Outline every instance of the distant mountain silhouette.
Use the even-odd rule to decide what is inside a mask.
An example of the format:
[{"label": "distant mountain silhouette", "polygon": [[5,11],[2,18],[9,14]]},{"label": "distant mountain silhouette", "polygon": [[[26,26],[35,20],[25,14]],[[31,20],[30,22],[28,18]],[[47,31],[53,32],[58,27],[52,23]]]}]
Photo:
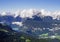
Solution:
[{"label": "distant mountain silhouette", "polygon": [[19,16],[18,15],[15,19],[15,21],[20,22],[22,21],[22,18]]},{"label": "distant mountain silhouette", "polygon": [[40,21],[42,21],[42,18],[35,15],[33,16],[33,20]]}]

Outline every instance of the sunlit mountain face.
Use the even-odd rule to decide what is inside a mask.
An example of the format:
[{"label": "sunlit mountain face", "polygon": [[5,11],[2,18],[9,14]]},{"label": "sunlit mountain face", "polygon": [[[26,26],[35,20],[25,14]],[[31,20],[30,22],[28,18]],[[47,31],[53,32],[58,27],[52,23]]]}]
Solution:
[{"label": "sunlit mountain face", "polygon": [[33,9],[30,9],[26,10],[22,10],[18,11],[11,13],[13,12],[1,12],[0,15],[0,23],[4,23],[10,25],[11,26],[13,30],[21,32],[20,31],[27,33],[31,35],[35,35],[38,36],[38,37],[43,35],[44,34],[49,36],[54,35],[60,35],[60,11],[54,11],[54,12],[43,10],[45,9],[39,10]]}]

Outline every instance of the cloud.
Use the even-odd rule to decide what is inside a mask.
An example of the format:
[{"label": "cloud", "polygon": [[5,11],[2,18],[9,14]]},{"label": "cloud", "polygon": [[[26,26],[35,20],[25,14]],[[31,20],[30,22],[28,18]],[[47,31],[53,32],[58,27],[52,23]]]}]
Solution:
[{"label": "cloud", "polygon": [[37,14],[38,11],[35,9],[27,9],[29,10],[24,9],[23,11],[22,9],[20,16],[23,18],[27,17],[32,18],[32,16]]},{"label": "cloud", "polygon": [[53,14],[51,16],[55,19],[56,18],[60,18],[60,11],[55,11],[50,13]]},{"label": "cloud", "polygon": [[13,16],[16,15],[12,12],[8,12],[4,11],[0,13],[0,16],[10,16],[8,15]]},{"label": "cloud", "polygon": [[12,22],[12,24],[15,24],[19,26],[23,26],[22,22]]},{"label": "cloud", "polygon": [[36,13],[40,13],[38,10],[34,9],[25,9],[21,10],[18,10],[14,12],[6,12],[4,11],[0,13],[1,16],[10,15],[15,17],[19,16],[23,18],[30,17],[28,18],[32,18],[32,16],[38,14]]},{"label": "cloud", "polygon": [[0,14],[1,16],[10,15],[14,17],[21,16],[19,17],[26,18],[27,17],[32,18],[32,16],[36,15],[44,17],[42,16],[50,16],[54,18],[52,19],[60,18],[60,11],[50,11],[43,9],[38,10],[36,9],[24,9],[22,10],[18,10],[14,12],[4,12],[6,11],[0,12]]},{"label": "cloud", "polygon": [[44,9],[42,9],[39,11],[43,14],[41,15],[47,16],[51,16],[51,12]]},{"label": "cloud", "polygon": [[6,14],[6,12],[1,12],[0,14],[1,16],[5,16]]}]

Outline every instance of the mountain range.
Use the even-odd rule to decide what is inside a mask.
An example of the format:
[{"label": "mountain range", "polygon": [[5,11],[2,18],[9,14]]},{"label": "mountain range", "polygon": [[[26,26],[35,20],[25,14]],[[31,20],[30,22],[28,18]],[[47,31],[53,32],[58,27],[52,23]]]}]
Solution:
[{"label": "mountain range", "polygon": [[[8,12],[2,13],[2,16],[0,12],[0,23],[10,25],[11,26],[13,30],[20,32],[21,31],[25,33],[27,33],[31,35],[39,36],[39,35],[48,33],[49,36],[54,35],[57,33],[57,35],[60,35],[60,19],[59,15],[56,15],[56,19],[55,16],[46,15],[47,14],[49,13],[47,12],[48,13],[44,13],[45,15],[43,15],[42,11],[43,12],[43,10],[41,11],[34,10],[30,9],[31,10],[25,10],[16,12],[16,14],[15,14]],[[17,13],[18,13],[18,14],[17,15]],[[57,12],[57,14],[58,14],[58,13]]]}]

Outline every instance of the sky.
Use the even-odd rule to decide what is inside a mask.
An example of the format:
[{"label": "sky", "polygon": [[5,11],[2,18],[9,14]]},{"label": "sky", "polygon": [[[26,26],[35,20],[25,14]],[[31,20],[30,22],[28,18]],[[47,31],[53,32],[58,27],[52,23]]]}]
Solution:
[{"label": "sky", "polygon": [[34,9],[44,9],[53,11],[56,10],[60,10],[60,0],[0,0],[0,11],[6,10],[8,10],[6,11],[11,10],[24,9],[31,9],[29,8]]}]

